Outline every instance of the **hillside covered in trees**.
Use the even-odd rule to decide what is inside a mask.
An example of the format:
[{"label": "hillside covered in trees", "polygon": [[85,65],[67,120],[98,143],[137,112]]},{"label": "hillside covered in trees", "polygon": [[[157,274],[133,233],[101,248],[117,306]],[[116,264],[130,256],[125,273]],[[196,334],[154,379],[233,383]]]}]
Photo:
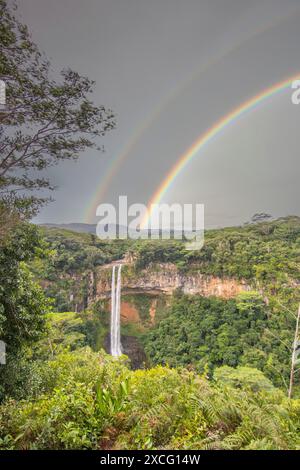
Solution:
[{"label": "hillside covered in trees", "polygon": [[[13,307],[9,325],[4,315],[1,325],[2,333],[8,344],[8,366],[0,369],[1,379],[0,435],[2,448],[85,448],[102,449],[119,448],[272,449],[299,448],[299,377],[295,375],[293,399],[287,399],[291,354],[299,294],[299,248],[300,220],[294,217],[207,232],[204,248],[198,253],[185,251],[183,243],[176,241],[102,241],[89,234],[81,234],[64,230],[39,228],[26,224],[3,242],[2,264],[7,270],[2,275],[2,312]],[[142,293],[130,295],[131,300],[139,305],[143,323],[126,322],[122,324],[122,338],[135,337],[146,354],[146,360],[133,371],[127,358],[117,360],[104,353],[103,348],[108,351],[109,311],[104,300],[85,305],[89,275],[112,262],[127,257],[129,252],[132,261],[128,269],[124,265],[124,277],[139,278],[145,269],[155,272],[172,263],[180,273],[192,275],[200,272],[208,276],[228,277],[247,281],[251,289],[229,299],[184,294],[178,289],[170,296],[161,296],[160,310],[154,322],[148,321],[149,297]],[[70,298],[71,291],[77,294],[77,312],[74,311],[74,299]],[[6,304],[9,291],[12,304]]]}]

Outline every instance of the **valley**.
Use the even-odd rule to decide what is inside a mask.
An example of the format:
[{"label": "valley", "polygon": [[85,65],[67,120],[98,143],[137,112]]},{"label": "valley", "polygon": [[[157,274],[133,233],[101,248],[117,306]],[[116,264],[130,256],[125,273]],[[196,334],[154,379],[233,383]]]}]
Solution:
[{"label": "valley", "polygon": [[[76,232],[55,227],[24,227],[16,239],[10,239],[6,248],[9,258],[19,255],[15,247],[23,240],[23,246],[32,247],[32,237],[38,237],[40,249],[26,262],[30,280],[40,286],[30,301],[31,313],[41,294],[45,313],[41,332],[28,338],[20,350],[19,345],[8,357],[8,368],[0,370],[3,404],[0,408],[0,422],[6,431],[1,444],[4,448],[133,449],[177,448],[182,449],[261,449],[294,448],[298,446],[300,379],[295,374],[292,400],[287,397],[290,374],[291,349],[295,326],[295,317],[287,312],[296,312],[299,304],[299,252],[300,219],[295,216],[272,221],[208,231],[203,249],[198,252],[186,252],[183,243],[176,240],[138,241],[124,240],[106,241],[97,239],[93,234]],[[123,356],[115,357],[110,356],[112,271],[122,265],[120,300],[120,339]],[[35,425],[28,435],[28,431],[33,414]]]},{"label": "valley", "polygon": [[[282,350],[282,341],[291,342],[292,324],[290,334],[286,328],[291,319],[285,313],[285,308],[296,309],[299,298],[299,258],[297,239],[300,228],[299,218],[293,217],[249,226],[228,228],[207,232],[205,247],[198,252],[187,252],[180,241],[134,241],[128,240],[102,241],[87,233],[80,233],[55,228],[41,228],[44,238],[55,253],[51,260],[33,267],[37,279],[45,289],[46,294],[54,298],[57,311],[76,311],[79,316],[84,316],[86,311],[96,316],[101,325],[101,341],[97,340],[97,348],[102,347],[110,353],[109,331],[111,283],[112,267],[122,264],[121,333],[124,349],[136,367],[143,367],[143,363],[196,364],[201,372],[207,363],[212,371],[216,365],[237,365],[243,363],[261,368],[278,386],[288,381],[290,356],[288,351]],[[221,352],[216,352],[216,356],[210,351],[214,348],[209,330],[201,337],[203,315],[213,321],[215,339],[222,338]],[[273,334],[274,340],[273,345],[278,352],[270,355],[270,341]],[[169,338],[164,332],[167,324],[174,331]],[[200,333],[198,339],[189,339],[194,329]],[[254,330],[250,342],[244,335],[249,333],[249,328]],[[182,318],[178,334],[183,340],[177,339],[178,318]],[[246,315],[245,324],[240,326],[241,318]],[[159,345],[163,337],[166,345]],[[257,317],[250,320],[255,310]],[[186,331],[185,322],[189,325]]]}]

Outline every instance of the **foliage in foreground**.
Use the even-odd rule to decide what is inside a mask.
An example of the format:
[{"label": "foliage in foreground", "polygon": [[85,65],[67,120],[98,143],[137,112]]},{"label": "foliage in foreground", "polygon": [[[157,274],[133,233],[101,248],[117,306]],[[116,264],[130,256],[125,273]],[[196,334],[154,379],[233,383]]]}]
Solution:
[{"label": "foliage in foreground", "polygon": [[225,371],[226,384],[222,381],[224,371],[220,373],[216,381],[208,382],[205,378],[185,369],[175,369],[159,366],[149,370],[131,371],[126,365],[126,358],[117,361],[102,352],[94,353],[88,347],[77,351],[61,353],[51,360],[41,363],[35,374],[39,378],[40,390],[38,396],[19,401],[9,399],[0,407],[0,441],[2,449],[155,449],[163,448],[178,449],[287,449],[300,448],[300,400],[287,400],[281,391],[268,386],[260,372],[257,377],[259,388],[253,383],[253,373],[250,386],[230,383],[230,369]]},{"label": "foliage in foreground", "polygon": [[45,297],[41,288],[34,280],[28,265],[33,258],[42,256],[44,252],[43,244],[34,225],[24,223],[19,225],[12,234],[0,243],[0,339],[6,344],[7,366],[0,368],[0,400],[15,387],[17,382],[22,389],[22,381],[16,369],[22,357],[22,350],[29,347],[41,337],[45,328],[45,315],[50,309],[49,302]]}]

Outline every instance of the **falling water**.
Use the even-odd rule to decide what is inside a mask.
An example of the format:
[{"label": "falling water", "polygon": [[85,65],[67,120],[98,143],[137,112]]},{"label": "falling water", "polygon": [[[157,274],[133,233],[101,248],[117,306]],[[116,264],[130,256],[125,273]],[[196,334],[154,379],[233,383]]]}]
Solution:
[{"label": "falling water", "polygon": [[115,266],[113,266],[112,272],[111,295],[111,333],[110,337],[111,341],[111,355],[117,357],[122,355],[121,343],[120,334],[120,323],[121,289],[121,270],[122,266],[119,264],[117,275],[117,285],[115,282]]},{"label": "falling water", "polygon": [[113,266],[112,272],[111,293],[111,319],[110,338],[111,350],[111,354],[114,355],[115,349],[115,298],[115,293],[116,295],[115,288],[115,266]]}]

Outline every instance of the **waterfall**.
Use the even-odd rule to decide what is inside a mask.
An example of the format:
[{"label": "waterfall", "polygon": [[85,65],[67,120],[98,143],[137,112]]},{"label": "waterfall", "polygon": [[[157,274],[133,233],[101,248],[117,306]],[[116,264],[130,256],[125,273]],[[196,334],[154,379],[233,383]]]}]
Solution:
[{"label": "waterfall", "polygon": [[110,336],[110,340],[111,354],[114,355],[115,349],[115,298],[115,293],[116,295],[115,288],[115,266],[113,266],[112,271],[111,293],[111,321]]},{"label": "waterfall", "polygon": [[117,285],[115,281],[115,276],[116,270],[114,265],[112,271],[111,296],[111,330],[110,334],[111,346],[111,355],[117,357],[122,355],[121,343],[120,328],[120,318],[121,296],[121,270],[122,266],[119,264],[117,275]]}]

